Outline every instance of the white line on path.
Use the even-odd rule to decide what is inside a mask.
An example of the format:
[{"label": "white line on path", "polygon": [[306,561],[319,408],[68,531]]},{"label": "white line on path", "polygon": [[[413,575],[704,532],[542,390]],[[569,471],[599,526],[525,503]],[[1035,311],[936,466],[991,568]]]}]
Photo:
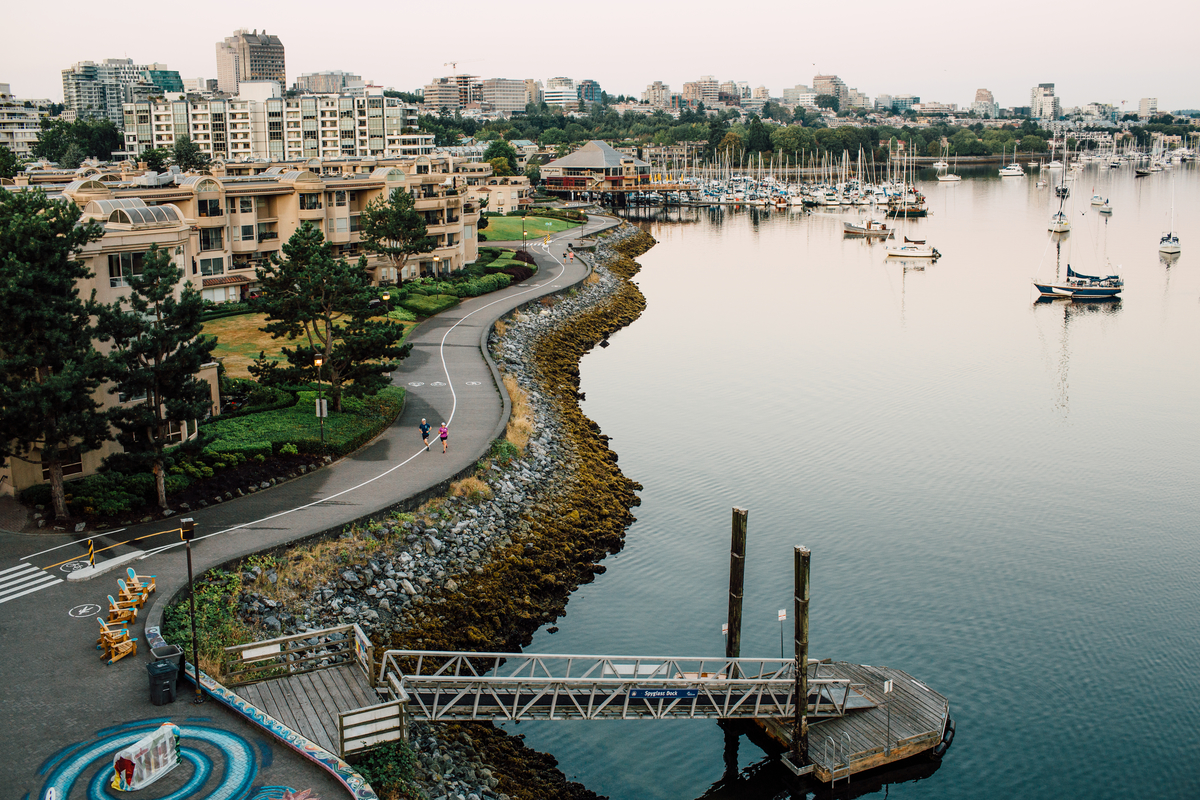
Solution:
[{"label": "white line on path", "polygon": [[[243,529],[319,505],[355,491],[384,477],[406,465],[426,451],[423,445],[410,457],[379,474],[365,481],[329,496],[297,507],[201,536],[197,536],[193,541],[199,541]],[[445,358],[445,342],[450,333],[470,317],[492,306],[533,291],[535,287],[531,287],[525,291],[503,297],[483,305],[464,316],[446,331],[439,345],[442,366],[452,393],[453,402],[447,425],[452,422],[456,411],[457,397]],[[177,542],[145,551],[139,561],[182,545],[184,542]],[[559,273],[552,280],[561,276],[565,270],[565,265],[551,253],[547,253],[559,267]]]},{"label": "white line on path", "polygon": [[24,560],[75,544],[88,541],[92,539],[117,533],[126,530],[126,527],[117,529],[105,531],[83,539],[73,541],[32,554],[23,557],[18,560]]}]

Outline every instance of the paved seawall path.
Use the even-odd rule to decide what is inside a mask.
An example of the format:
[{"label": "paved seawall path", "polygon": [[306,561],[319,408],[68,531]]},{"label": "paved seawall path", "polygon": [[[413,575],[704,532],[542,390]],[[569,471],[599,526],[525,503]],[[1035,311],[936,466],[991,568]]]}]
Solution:
[{"label": "paved seawall path", "polygon": [[[137,725],[158,719],[216,727],[257,745],[256,784],[313,788],[318,796],[332,798],[345,793],[331,778],[213,703],[190,706],[191,684],[181,684],[180,698],[174,705],[152,706],[144,665],[151,659],[143,628],[159,624],[165,604],[187,583],[187,570],[183,547],[176,544],[129,563],[141,574],[157,575],[158,590],[138,615],[139,653],[106,667],[93,647],[107,594],[114,594],[125,567],[85,580],[67,580],[62,567],[41,570],[66,559],[87,557],[86,537],[94,535],[0,533],[0,673],[5,701],[0,706],[0,776],[7,797],[38,797],[47,775],[75,757],[61,751],[109,734],[114,726]],[[562,291],[586,277],[588,269],[582,261],[562,258],[567,243],[617,224],[615,219],[595,217],[584,226],[550,237],[550,245],[529,245],[540,271],[527,282],[465,302],[421,324],[409,339],[415,347],[392,379],[408,391],[404,413],[384,434],[351,456],[267,491],[190,512],[196,523],[193,564],[195,574],[253,552],[318,535],[426,493],[440,491],[449,479],[472,467],[494,438],[502,434],[509,403],[481,346],[495,320],[533,298]],[[424,451],[416,425],[422,419],[450,422],[450,452]],[[178,525],[174,519],[127,528],[118,539],[95,538],[97,548]],[[103,554],[116,559],[135,556],[136,547],[120,546]],[[232,748],[229,759],[244,759],[244,749]],[[153,544],[165,545],[170,537],[157,537]]]}]

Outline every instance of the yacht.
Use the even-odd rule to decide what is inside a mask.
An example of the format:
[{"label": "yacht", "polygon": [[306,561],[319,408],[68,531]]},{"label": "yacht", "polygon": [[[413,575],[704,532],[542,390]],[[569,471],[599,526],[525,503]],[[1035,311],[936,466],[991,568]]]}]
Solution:
[{"label": "yacht", "polygon": [[1016,177],[1025,175],[1024,171],[1018,163],[1014,162],[1003,167],[999,171],[999,175],[1005,177]]}]

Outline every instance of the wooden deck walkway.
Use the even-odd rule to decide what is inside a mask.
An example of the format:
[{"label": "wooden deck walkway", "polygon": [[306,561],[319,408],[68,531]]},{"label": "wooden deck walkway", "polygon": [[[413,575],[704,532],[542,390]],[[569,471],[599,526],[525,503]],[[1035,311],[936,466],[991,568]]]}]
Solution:
[{"label": "wooden deck walkway", "polygon": [[[826,783],[909,758],[931,750],[941,741],[949,716],[949,703],[945,697],[898,669],[854,664],[846,661],[819,664],[819,677],[849,678],[853,683],[855,690],[873,703],[873,707],[850,710],[844,716],[811,721],[809,727],[809,756],[815,777]],[[791,746],[791,720],[759,719],[759,723],[770,736],[786,746]],[[884,694],[884,683],[887,679],[893,681],[893,692]]]},{"label": "wooden deck walkway", "polygon": [[338,723],[339,713],[376,705],[381,701],[358,664],[348,664],[254,683],[231,687],[236,694],[265,712],[278,721],[334,754],[340,754]]}]

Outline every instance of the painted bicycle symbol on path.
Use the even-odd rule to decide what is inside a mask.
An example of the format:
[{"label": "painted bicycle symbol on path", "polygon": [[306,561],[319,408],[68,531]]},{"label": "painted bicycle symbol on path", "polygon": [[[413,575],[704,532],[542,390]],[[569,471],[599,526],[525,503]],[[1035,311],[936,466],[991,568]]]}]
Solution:
[{"label": "painted bicycle symbol on path", "polygon": [[469,381],[465,383],[465,385],[470,386],[477,386],[482,385],[482,382],[478,381]]},{"label": "painted bicycle symbol on path", "polygon": [[424,385],[424,382],[415,381],[413,382],[409,382],[408,385],[414,387],[419,387]]},{"label": "painted bicycle symbol on path", "polygon": [[71,608],[68,612],[69,616],[76,618],[88,618],[93,617],[100,613],[101,607],[95,604],[84,604]]},{"label": "painted bicycle symbol on path", "polygon": [[70,573],[90,566],[89,561],[85,560],[76,560],[61,565],[60,568],[61,572]]}]

